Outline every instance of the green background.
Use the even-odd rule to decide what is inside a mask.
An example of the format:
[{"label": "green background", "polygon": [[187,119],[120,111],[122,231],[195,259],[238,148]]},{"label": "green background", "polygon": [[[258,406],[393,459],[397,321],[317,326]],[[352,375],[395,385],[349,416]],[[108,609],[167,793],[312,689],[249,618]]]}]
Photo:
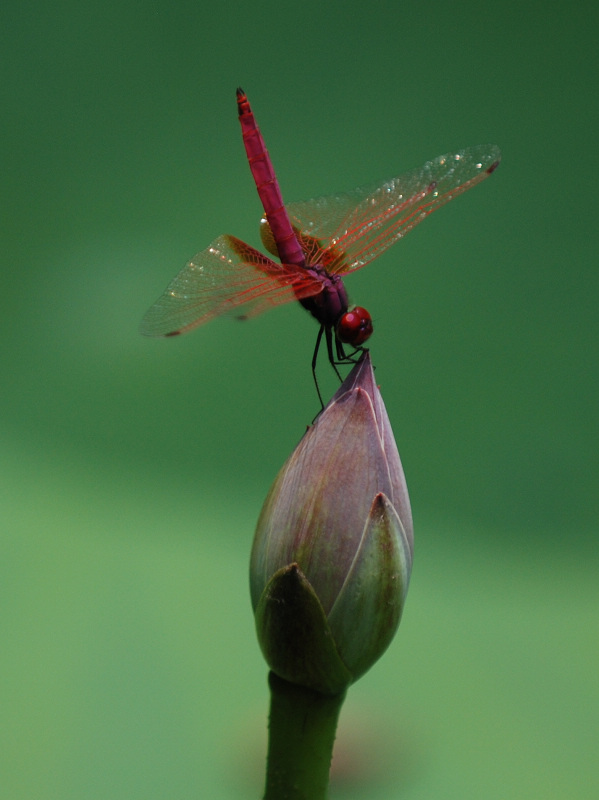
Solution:
[{"label": "green background", "polygon": [[[257,245],[260,208],[241,145],[234,90],[242,84],[252,102],[288,201],[330,193],[399,174],[449,150],[493,141],[503,149],[503,165],[488,181],[444,209],[346,284],[353,300],[369,308],[377,325],[370,349],[406,470],[415,519],[416,553],[412,585],[400,632],[385,657],[348,693],[335,768],[335,798],[592,799],[598,796],[597,408],[598,278],[597,169],[597,4],[338,2],[20,2],[7,0],[0,11],[1,182],[0,615],[0,796],[9,800],[132,800],[259,797],[268,694],[265,667],[255,641],[247,585],[247,561],[255,521],[269,484],[318,408],[309,366],[317,326],[298,305],[280,308],[247,324],[223,319],[178,340],[145,340],[136,332],[141,315],[188,258],[226,231]],[[336,386],[324,361],[319,372],[327,396]]]}]

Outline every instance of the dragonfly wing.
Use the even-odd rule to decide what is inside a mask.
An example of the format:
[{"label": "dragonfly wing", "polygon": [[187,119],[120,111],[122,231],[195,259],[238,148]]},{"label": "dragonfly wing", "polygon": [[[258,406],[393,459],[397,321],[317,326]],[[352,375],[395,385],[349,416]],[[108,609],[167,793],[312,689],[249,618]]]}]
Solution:
[{"label": "dragonfly wing", "polygon": [[184,333],[221,315],[234,314],[243,318],[257,314],[274,306],[317,294],[322,290],[321,283],[299,267],[278,264],[234,236],[224,235],[214,240],[209,247],[194,256],[171,282],[160,297],[144,316],[140,328],[142,334],[149,336],[169,336]]},{"label": "dragonfly wing", "polygon": [[482,145],[438,157],[418,168],[390,180],[357,189],[347,193],[290,204],[287,207],[293,226],[300,230],[300,240],[310,264],[320,262],[332,273],[347,273],[358,269],[378,256],[435,210],[488,177],[498,165],[501,157],[499,148],[493,145]]}]

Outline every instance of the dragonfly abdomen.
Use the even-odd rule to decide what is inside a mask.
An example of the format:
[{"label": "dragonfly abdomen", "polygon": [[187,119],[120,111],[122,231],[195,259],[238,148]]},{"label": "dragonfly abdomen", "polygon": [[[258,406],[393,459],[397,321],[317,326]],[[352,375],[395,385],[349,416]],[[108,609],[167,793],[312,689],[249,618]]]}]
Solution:
[{"label": "dragonfly abdomen", "polygon": [[305,263],[304,253],[293,230],[281,193],[271,160],[247,98],[242,89],[237,89],[238,114],[242,130],[243,140],[252,174],[277,247],[279,257],[282,263],[291,264],[303,267]]}]

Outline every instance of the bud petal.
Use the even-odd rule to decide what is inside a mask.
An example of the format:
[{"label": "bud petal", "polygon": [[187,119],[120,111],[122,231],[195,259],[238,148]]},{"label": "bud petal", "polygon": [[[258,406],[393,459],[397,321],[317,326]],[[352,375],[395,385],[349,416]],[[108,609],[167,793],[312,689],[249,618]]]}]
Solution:
[{"label": "bud petal", "polygon": [[286,680],[308,686],[325,694],[334,694],[342,691],[351,681],[351,676],[338,655],[324,611],[313,589],[297,564],[291,564],[275,573],[262,594],[255,613],[256,625],[260,633],[259,639],[265,659],[275,673]]},{"label": "bud petal", "polygon": [[412,560],[411,550],[402,524],[397,513],[386,496],[381,493],[375,497],[358,552],[344,584],[328,617],[328,621],[341,659],[351,671],[354,680],[361,676],[384,652],[393,638],[399,624],[408,587]]}]

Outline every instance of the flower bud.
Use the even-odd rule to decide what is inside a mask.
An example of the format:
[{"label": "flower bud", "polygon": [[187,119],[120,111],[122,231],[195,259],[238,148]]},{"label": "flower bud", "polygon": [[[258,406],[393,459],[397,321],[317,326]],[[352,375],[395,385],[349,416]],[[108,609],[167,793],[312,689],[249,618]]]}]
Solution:
[{"label": "flower bud", "polygon": [[413,529],[406,483],[385,407],[375,381],[369,356],[366,352],[279,472],[265,502],[256,529],[250,564],[250,586],[259,642],[270,668],[284,679],[327,693],[340,692],[368,670],[386,649],[397,630],[406,596],[413,558]]}]

